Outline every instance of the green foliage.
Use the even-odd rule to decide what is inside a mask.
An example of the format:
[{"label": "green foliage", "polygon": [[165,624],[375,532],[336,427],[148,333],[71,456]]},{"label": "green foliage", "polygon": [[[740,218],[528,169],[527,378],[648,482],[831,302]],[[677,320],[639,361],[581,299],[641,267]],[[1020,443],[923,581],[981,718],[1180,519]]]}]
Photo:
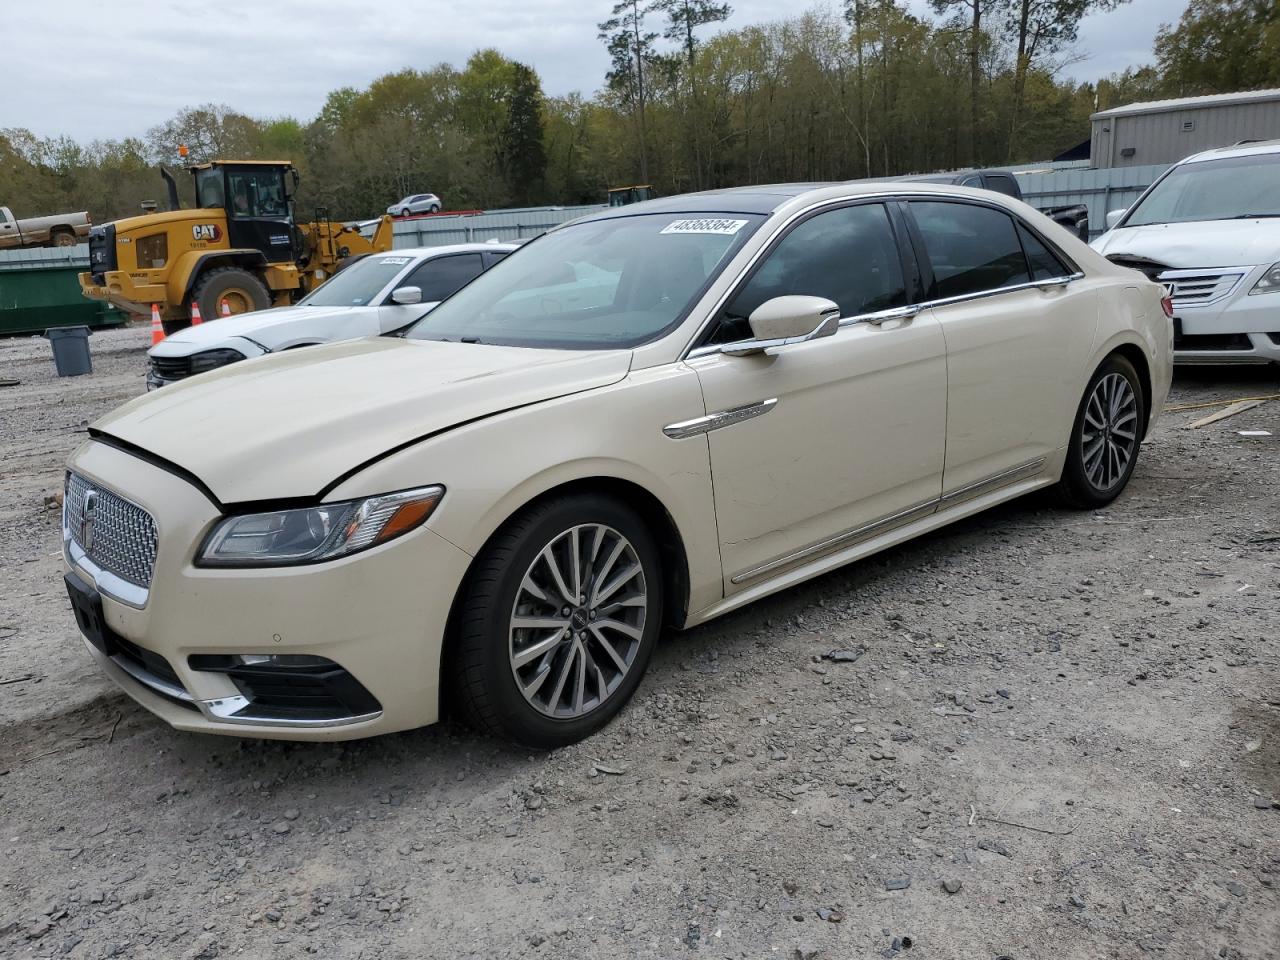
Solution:
[{"label": "green foliage", "polygon": [[651,182],[661,195],[730,185],[798,180],[834,180],[1046,159],[1087,136],[1090,111],[1134,100],[1277,82],[1280,49],[1275,5],[1261,0],[1193,0],[1181,22],[1161,33],[1159,66],[1131,70],[1095,85],[1075,85],[1055,78],[1056,58],[1073,42],[1080,17],[1124,0],[936,0],[935,7],[955,16],[939,22],[917,16],[896,0],[847,0],[839,15],[824,7],[773,22],[712,33],[730,11],[716,0],[620,0],[599,28],[612,60],[603,90],[592,96],[545,97],[536,72],[492,49],[477,50],[461,70],[447,64],[389,72],[362,89],[332,90],[314,120],[257,119],[216,103],[186,109],[138,139],[79,144],[67,138],[40,139],[23,130],[0,130],[0,201],[25,214],[88,208],[97,222],[137,212],[140,201],[165,199],[157,165],[179,166],[178,146],[185,143],[194,159],[291,159],[303,173],[297,213],[307,219],[319,208],[335,219],[370,218],[407,193],[436,191],[449,209],[602,202],[609,187]]},{"label": "green foliage", "polygon": [[1192,0],[1176,26],[1164,26],[1158,34],[1155,45],[1159,70],[1166,92],[1175,96],[1216,93],[1262,88],[1280,84],[1280,5],[1273,0]]}]

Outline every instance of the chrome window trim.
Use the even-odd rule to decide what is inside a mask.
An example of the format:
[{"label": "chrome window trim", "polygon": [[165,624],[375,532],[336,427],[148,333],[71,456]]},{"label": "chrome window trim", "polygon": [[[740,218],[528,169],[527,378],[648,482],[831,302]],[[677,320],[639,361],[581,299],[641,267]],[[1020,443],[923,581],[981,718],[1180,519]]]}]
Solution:
[{"label": "chrome window trim", "polygon": [[1073,274],[986,290],[923,301],[919,305],[922,309],[943,306],[991,297],[1007,293],[1035,289],[1049,289],[1060,286],[1065,286],[1086,276],[1083,272],[1078,271]]},{"label": "chrome window trim", "polygon": [[910,523],[914,520],[970,499],[997,488],[1034,475],[1043,468],[1047,458],[1039,457],[958,489],[818,542],[739,573],[730,578],[731,583],[737,585],[818,555],[826,554],[843,547],[851,546]]},{"label": "chrome window trim", "polygon": [[[694,358],[722,353],[721,345],[694,346],[705,334],[720,311],[738,290],[745,277],[772,248],[775,241],[798,220],[811,214],[847,206],[869,203],[889,204],[894,202],[927,201],[952,202],[995,209],[1009,216],[1041,242],[1073,272],[1068,275],[951,297],[920,301],[906,306],[922,309],[983,298],[1025,289],[1064,286],[1076,280],[1085,278],[1086,274],[1059,246],[1014,211],[1001,204],[979,197],[955,196],[923,192],[896,191],[883,194],[869,194],[817,201],[796,211],[776,227],[760,247],[739,270],[724,293],[715,302],[678,356],[676,362]],[[845,326],[860,322],[874,322],[875,313],[840,319],[839,326]],[[768,224],[767,218],[757,232]]]}]

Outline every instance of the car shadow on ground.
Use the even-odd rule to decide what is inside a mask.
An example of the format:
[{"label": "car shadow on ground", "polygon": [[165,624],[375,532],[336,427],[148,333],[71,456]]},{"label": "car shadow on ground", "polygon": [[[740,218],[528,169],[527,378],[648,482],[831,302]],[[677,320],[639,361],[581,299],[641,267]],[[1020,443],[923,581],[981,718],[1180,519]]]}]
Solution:
[{"label": "car shadow on ground", "polygon": [[[348,787],[353,783],[433,782],[439,788],[443,773],[455,790],[465,779],[477,793],[498,787],[545,753],[509,745],[477,732],[448,717],[435,726],[353,741],[306,743],[213,736],[174,730],[121,694],[110,694],[46,721],[35,736],[23,736],[21,742],[0,731],[0,751],[16,757],[18,767],[44,758],[70,761],[82,749],[103,749],[145,755],[150,772],[148,779],[189,781],[194,770],[215,773],[219,785],[257,791],[270,784],[323,791]],[[947,555],[959,555],[993,533],[1015,527],[1049,525],[1077,515],[1048,507],[1043,496],[1031,495],[994,508],[782,592],[689,631],[665,631],[636,698],[615,724],[673,682],[693,658],[749,656],[758,640],[759,627],[792,622],[817,604],[832,605],[879,601],[894,595],[892,584]],[[608,740],[610,727],[586,743]]]}]

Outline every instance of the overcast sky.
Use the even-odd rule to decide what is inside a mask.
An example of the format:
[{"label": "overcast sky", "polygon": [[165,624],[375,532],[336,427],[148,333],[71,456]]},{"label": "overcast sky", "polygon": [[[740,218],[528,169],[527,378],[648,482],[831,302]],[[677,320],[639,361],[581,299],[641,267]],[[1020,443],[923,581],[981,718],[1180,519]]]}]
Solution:
[{"label": "overcast sky", "polygon": [[[590,93],[601,85],[607,62],[595,25],[607,16],[612,0],[385,0],[377,3],[343,0],[0,0],[0,62],[5,80],[0,90],[0,127],[25,127],[42,136],[66,134],[80,140],[138,135],[185,107],[214,101],[256,117],[290,115],[306,120],[316,115],[330,89],[348,85],[362,87],[380,75],[410,66],[424,68],[445,60],[460,67],[475,49],[491,46],[536,68],[548,94]],[[1065,74],[1084,81],[1150,61],[1153,35],[1160,24],[1178,19],[1186,0],[1134,0],[1113,12],[1084,19],[1077,51],[1084,59],[1065,68]],[[775,19],[807,5],[766,0],[732,0],[734,27]],[[925,13],[928,0],[909,0],[914,11]]]}]

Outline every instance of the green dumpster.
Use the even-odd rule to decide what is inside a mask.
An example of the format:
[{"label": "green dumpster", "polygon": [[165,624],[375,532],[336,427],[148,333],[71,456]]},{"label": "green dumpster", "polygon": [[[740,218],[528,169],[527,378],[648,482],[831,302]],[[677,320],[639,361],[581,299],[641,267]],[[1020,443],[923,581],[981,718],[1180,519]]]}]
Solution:
[{"label": "green dumpster", "polygon": [[118,325],[127,321],[128,315],[105,302],[88,300],[82,296],[77,275],[85,268],[78,265],[32,266],[0,263],[0,335],[40,333],[49,328],[80,325],[99,327]]}]

